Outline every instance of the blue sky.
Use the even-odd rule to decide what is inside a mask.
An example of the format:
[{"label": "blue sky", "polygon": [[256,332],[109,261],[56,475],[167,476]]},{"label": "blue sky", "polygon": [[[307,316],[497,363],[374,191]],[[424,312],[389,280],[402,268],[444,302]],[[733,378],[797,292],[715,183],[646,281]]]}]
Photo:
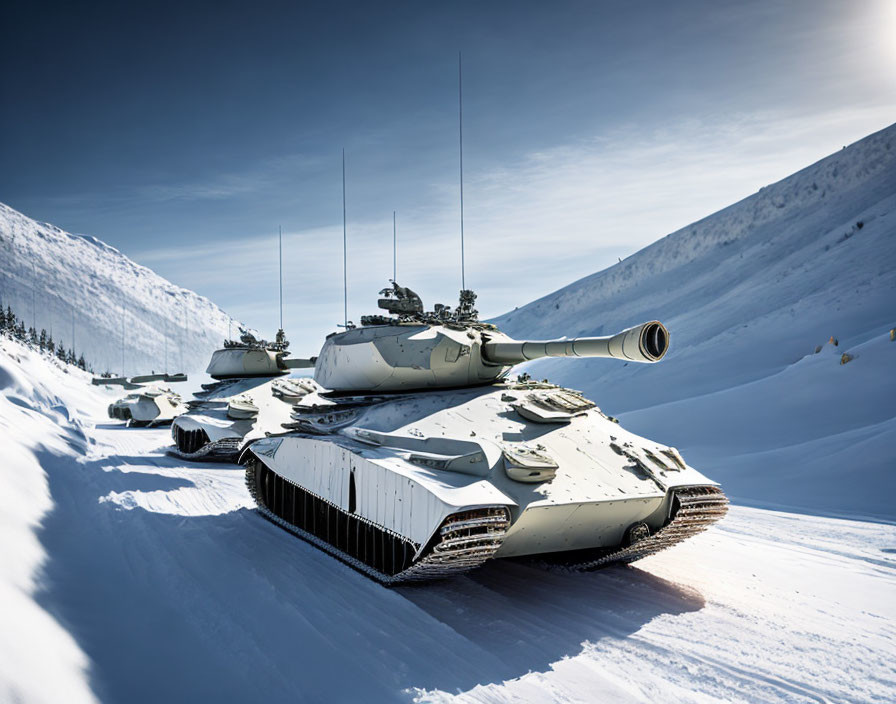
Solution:
[{"label": "blue sky", "polygon": [[398,210],[398,281],[421,292],[426,304],[455,301],[460,282],[457,128],[457,52],[463,51],[467,284],[479,292],[481,312],[496,315],[611,264],[664,235],[719,209],[896,120],[896,4],[890,0],[714,2],[402,3],[5,3],[0,31],[0,200],[39,220],[97,236],[180,285],[194,289],[268,335],[277,325],[276,232],[284,227],[285,323],[297,352],[310,353],[342,317],[341,149],[347,158],[350,319],[372,311],[376,294],[391,275],[392,210]]}]

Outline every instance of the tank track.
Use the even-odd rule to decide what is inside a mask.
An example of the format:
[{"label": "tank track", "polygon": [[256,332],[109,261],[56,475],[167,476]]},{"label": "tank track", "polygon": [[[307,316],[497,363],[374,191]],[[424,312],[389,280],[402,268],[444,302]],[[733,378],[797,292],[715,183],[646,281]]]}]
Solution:
[{"label": "tank track", "polygon": [[226,460],[235,462],[239,452],[242,441],[240,438],[232,437],[234,438],[226,438],[205,444],[195,451],[191,452],[185,452],[181,450],[175,445],[169,448],[168,454],[184,459],[196,461],[219,461]]},{"label": "tank track", "polygon": [[487,560],[493,557],[501,545],[509,525],[509,517],[505,508],[495,508],[482,515],[481,511],[469,511],[449,516],[439,528],[437,541],[422,559],[397,576],[401,582],[420,581],[444,578],[463,573],[480,566]]},{"label": "tank track", "polygon": [[627,564],[662,551],[706,530],[709,526],[723,518],[727,514],[729,501],[720,488],[713,486],[700,486],[674,490],[673,516],[670,522],[651,535],[629,545],[592,560],[564,564],[563,568],[575,571],[588,571],[615,564]]},{"label": "tank track", "polygon": [[[509,515],[505,507],[496,507],[467,510],[447,517],[427,545],[424,556],[416,562],[406,561],[404,568],[393,574],[388,574],[366,561],[354,556],[272,511],[266,504],[256,480],[256,459],[251,458],[246,467],[246,484],[260,514],[275,524],[323,550],[370,577],[387,586],[451,577],[472,570],[494,556],[501,544],[509,526]],[[324,499],[313,495],[274,474],[283,484],[302,492],[319,506],[324,505],[329,514],[339,514],[345,519],[354,520],[363,524],[366,535],[374,534],[374,539],[387,539],[393,542],[401,541],[407,546],[409,560],[418,550],[420,545],[410,543],[400,536],[357,516],[352,516]]]},{"label": "tank track", "polygon": [[159,420],[137,421],[132,418],[125,424],[129,427],[141,428],[146,427],[152,428],[153,427],[161,427],[172,423],[173,418],[168,418],[163,420]]}]

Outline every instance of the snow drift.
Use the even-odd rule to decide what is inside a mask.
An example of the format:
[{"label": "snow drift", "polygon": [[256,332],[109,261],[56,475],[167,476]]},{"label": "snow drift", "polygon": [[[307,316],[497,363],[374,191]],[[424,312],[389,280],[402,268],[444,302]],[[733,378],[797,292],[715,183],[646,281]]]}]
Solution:
[{"label": "snow drift", "polygon": [[[670,328],[672,348],[664,361],[652,367],[599,360],[542,360],[529,365],[529,372],[582,390],[636,432],[679,447],[693,464],[720,482],[735,500],[821,511],[896,518],[896,505],[890,499],[894,478],[893,448],[896,434],[896,346],[888,332],[896,323],[896,124],[862,140],[740,202],[665,237],[623,261],[494,320],[503,330],[516,337],[539,338],[609,334],[643,320],[660,319]],[[854,359],[841,365],[844,352]]]},{"label": "snow drift", "polygon": [[97,372],[106,370],[131,374],[158,371],[195,371],[204,369],[212,350],[221,344],[231,326],[235,332],[239,325],[209,300],[169,282],[148,269],[135,263],[116,249],[93,237],[70,234],[53,225],[36,222],[0,202],[0,297],[4,306],[10,305],[29,327],[34,319],[37,329],[45,328],[55,339],[83,354]]}]

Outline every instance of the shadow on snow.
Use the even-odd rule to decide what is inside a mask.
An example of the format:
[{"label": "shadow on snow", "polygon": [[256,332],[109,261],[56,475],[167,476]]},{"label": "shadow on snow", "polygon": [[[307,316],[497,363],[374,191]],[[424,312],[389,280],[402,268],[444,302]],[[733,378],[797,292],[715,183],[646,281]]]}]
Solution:
[{"label": "shadow on snow", "polygon": [[146,458],[110,458],[81,463],[45,451],[40,458],[54,503],[38,534],[49,556],[42,570],[39,602],[66,627],[89,658],[91,687],[104,702],[182,701],[199,697],[224,702],[264,701],[405,700],[407,687],[458,691],[547,669],[554,661],[579,653],[586,641],[627,636],[658,615],[695,611],[704,605],[699,594],[635,569],[623,568],[588,574],[561,574],[509,561],[492,563],[464,578],[388,590],[263,519],[254,511],[243,509],[219,515],[183,516],[122,509],[98,499],[112,491],[172,490],[192,484],[187,470],[182,478],[107,470],[113,462],[146,463]]}]

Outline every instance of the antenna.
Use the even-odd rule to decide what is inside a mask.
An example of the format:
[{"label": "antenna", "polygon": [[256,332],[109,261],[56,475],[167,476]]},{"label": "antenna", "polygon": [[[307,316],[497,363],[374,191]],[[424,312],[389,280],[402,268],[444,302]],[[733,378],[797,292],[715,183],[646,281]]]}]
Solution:
[{"label": "antenna", "polygon": [[278,226],[279,234],[279,284],[280,306],[280,330],[283,330],[283,293],[282,270],[282,226]]},{"label": "antenna", "polygon": [[167,375],[168,372],[167,356],[168,342],[167,327],[168,321],[167,317],[165,318],[164,335],[164,370]]},{"label": "antenna", "polygon": [[344,327],[348,328],[347,307],[347,239],[346,216],[346,199],[345,176],[345,150],[343,147],[342,154],[342,184],[343,206],[343,243],[344,287]]},{"label": "antenna", "polygon": [[183,347],[185,342],[187,321],[186,313],[186,309],[184,309],[184,327],[183,327],[181,339],[179,347],[180,366],[180,370],[182,373],[184,369],[183,360]]},{"label": "antenna", "polygon": [[463,133],[462,129],[463,121],[462,117],[463,113],[462,108],[462,62],[461,51],[458,54],[458,85],[459,107],[459,163],[460,185],[460,223],[461,245],[462,285],[462,290],[466,290],[465,282],[464,241],[464,218],[463,195]]},{"label": "antenna", "polygon": [[33,260],[31,261],[33,273],[32,294],[32,328],[36,329],[36,283],[37,279],[35,266]]},{"label": "antenna", "polygon": [[71,307],[72,335],[72,345],[71,350],[74,355],[76,347],[75,342],[75,315],[74,306],[70,303]]},{"label": "antenna", "polygon": [[121,345],[122,367],[122,377],[126,376],[125,375],[125,350],[124,352],[125,344],[124,340],[125,336],[125,310],[123,305],[122,307],[122,328]]},{"label": "antenna", "polygon": [[394,283],[397,279],[397,246],[396,223],[396,211],[393,211],[393,277],[392,279]]}]

